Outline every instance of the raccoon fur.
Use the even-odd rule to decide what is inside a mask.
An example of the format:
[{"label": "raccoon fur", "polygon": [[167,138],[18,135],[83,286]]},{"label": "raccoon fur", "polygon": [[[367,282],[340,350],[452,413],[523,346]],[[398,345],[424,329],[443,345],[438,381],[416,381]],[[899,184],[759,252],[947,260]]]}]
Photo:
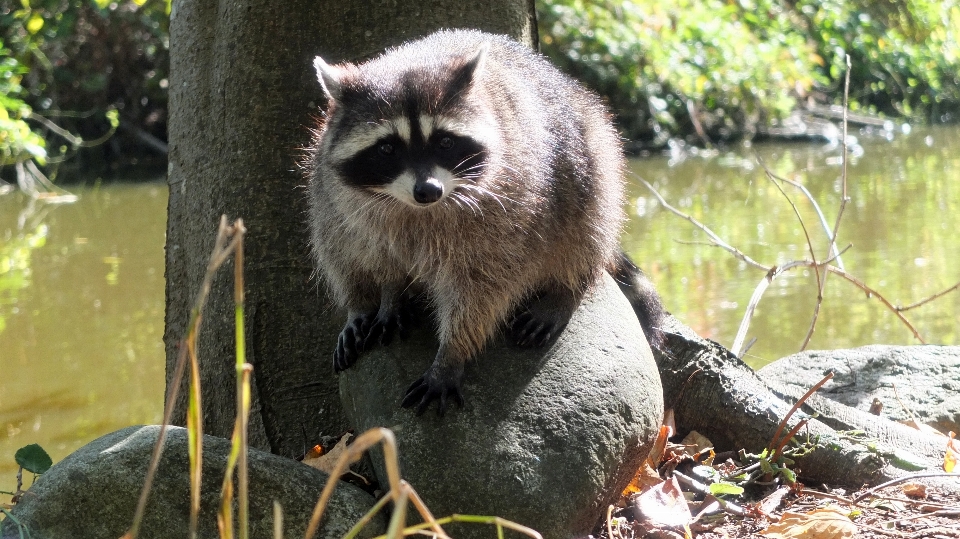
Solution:
[{"label": "raccoon fur", "polygon": [[411,290],[422,290],[433,308],[440,346],[433,364],[411,385],[401,403],[421,413],[436,399],[441,415],[452,401],[463,404],[461,387],[465,363],[476,355],[505,322],[519,345],[542,346],[561,331],[585,294],[606,271],[612,273],[631,300],[652,346],[660,344],[659,322],[663,312],[657,293],[617,245],[624,218],[623,158],[620,139],[601,100],[526,47],[506,37],[468,30],[441,31],[388,51],[364,63],[329,65],[317,56],[314,64],[329,105],[317,132],[307,156],[311,239],[318,267],[335,299],[348,311],[334,354],[335,371],[350,368],[361,352],[405,329],[404,305]]}]

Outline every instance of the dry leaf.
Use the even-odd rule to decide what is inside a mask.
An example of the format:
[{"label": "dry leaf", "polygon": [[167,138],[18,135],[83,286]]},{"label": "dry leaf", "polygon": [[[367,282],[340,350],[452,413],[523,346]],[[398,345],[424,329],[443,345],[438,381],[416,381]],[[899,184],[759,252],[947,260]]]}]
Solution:
[{"label": "dry leaf", "polygon": [[686,448],[684,449],[687,454],[692,456],[706,449],[714,447],[712,442],[706,437],[696,431],[692,431],[680,442]]},{"label": "dry leaf", "polygon": [[912,483],[907,483],[901,486],[901,491],[908,497],[916,499],[924,499],[927,497],[926,486],[920,483]]},{"label": "dry leaf", "polygon": [[838,539],[855,537],[857,533],[857,527],[844,513],[836,509],[826,508],[806,513],[785,512],[778,523],[773,524],[763,531],[762,535],[776,539]]},{"label": "dry leaf", "polygon": [[650,452],[633,479],[622,492],[621,496],[626,497],[644,490],[663,481],[656,470],[664,454],[668,438],[672,435],[672,429],[666,425],[662,425],[659,430],[658,436]]},{"label": "dry leaf", "polygon": [[647,460],[641,466],[633,480],[627,486],[624,490],[621,495],[625,497],[641,492],[651,487],[663,482],[663,480],[655,469],[651,468]]},{"label": "dry leaf", "polygon": [[869,411],[870,414],[878,416],[880,415],[883,409],[883,404],[878,398],[874,398],[870,406]]},{"label": "dry leaf", "polygon": [[303,463],[327,473],[332,473],[335,467],[337,462],[347,447],[347,443],[353,435],[347,432],[330,451],[316,458],[303,458]]},{"label": "dry leaf", "polygon": [[943,465],[944,471],[951,473],[956,470],[960,470],[957,466],[958,462],[960,462],[960,444],[956,443],[955,432],[949,431],[946,452]]},{"label": "dry leaf", "polygon": [[678,483],[675,477],[671,478],[649,489],[635,498],[633,502],[635,515],[639,524],[649,533],[655,530],[666,528],[678,529],[689,525],[693,520],[691,512]]}]

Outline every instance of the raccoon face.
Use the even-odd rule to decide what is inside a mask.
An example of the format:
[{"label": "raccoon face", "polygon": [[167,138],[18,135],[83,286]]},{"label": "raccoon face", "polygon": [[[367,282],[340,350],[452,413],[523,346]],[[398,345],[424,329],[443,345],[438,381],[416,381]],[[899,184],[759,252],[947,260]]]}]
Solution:
[{"label": "raccoon face", "polygon": [[[344,64],[330,67],[319,57],[314,61],[320,81],[331,103],[331,114],[324,136],[330,138],[325,157],[342,183],[359,190],[391,197],[417,209],[432,206],[454,194],[458,186],[474,182],[483,175],[489,153],[484,134],[486,130],[471,113],[467,99],[486,52],[484,46],[474,57],[449,59],[447,66],[423,68],[415,65],[385,71],[377,62],[358,65]],[[390,58],[381,56],[380,64]]]}]

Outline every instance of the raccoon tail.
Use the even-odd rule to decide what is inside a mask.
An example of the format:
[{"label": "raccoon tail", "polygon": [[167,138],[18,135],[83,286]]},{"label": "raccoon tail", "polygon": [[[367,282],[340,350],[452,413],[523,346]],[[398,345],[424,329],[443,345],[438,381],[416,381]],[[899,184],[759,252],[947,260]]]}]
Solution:
[{"label": "raccoon tail", "polygon": [[621,250],[617,254],[611,269],[611,274],[632,306],[638,318],[650,347],[654,349],[662,349],[665,339],[661,326],[666,314],[659,295],[651,282],[646,276],[631,260],[625,252]]}]

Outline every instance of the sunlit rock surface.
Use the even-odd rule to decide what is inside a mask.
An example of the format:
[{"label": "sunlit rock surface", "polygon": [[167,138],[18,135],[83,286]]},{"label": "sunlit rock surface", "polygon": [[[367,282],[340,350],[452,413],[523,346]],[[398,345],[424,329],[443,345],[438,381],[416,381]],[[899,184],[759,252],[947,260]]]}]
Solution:
[{"label": "sunlit rock surface", "polygon": [[[407,386],[419,377],[432,361],[438,347],[428,327],[420,329],[408,340],[364,353],[355,365],[340,375],[343,402],[347,415],[359,432],[377,426],[393,428],[398,442],[402,477],[411,483],[437,518],[455,513],[503,517],[539,530],[545,538],[560,539],[587,535],[636,472],[656,436],[663,414],[662,390],[656,365],[633,310],[609,277],[600,288],[584,301],[563,333],[543,350],[522,349],[499,338],[467,366],[464,387],[465,407],[451,406],[444,417],[437,417],[435,404],[421,416],[399,406]],[[492,537],[494,532],[487,524],[451,524],[448,530],[456,538]],[[381,452],[373,460],[381,485],[387,480]]]}]

